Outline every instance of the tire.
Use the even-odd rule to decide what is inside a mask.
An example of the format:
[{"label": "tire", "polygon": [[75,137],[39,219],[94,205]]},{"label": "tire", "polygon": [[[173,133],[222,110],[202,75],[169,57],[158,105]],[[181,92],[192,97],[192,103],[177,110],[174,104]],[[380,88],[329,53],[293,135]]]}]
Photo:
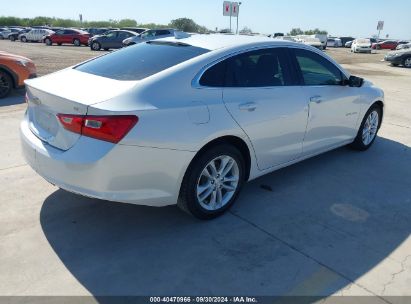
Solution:
[{"label": "tire", "polygon": [[379,105],[375,104],[368,110],[364,117],[357,135],[354,141],[350,146],[354,149],[360,151],[365,151],[369,149],[374,143],[381,125],[382,117],[382,110]]},{"label": "tire", "polygon": [[46,38],[45,41],[44,41],[47,46],[51,46],[52,44],[52,42],[50,38]]},{"label": "tire", "polygon": [[381,49],[381,46],[377,45],[376,44],[376,49],[379,50]]},{"label": "tire", "polygon": [[391,66],[396,67],[400,64],[397,63],[391,63]]},{"label": "tire", "polygon": [[92,44],[90,46],[91,50],[95,51],[99,51],[101,48],[101,47],[100,43],[96,42],[92,42]]},{"label": "tire", "polygon": [[12,35],[9,37],[10,41],[14,42],[16,39],[14,35]]},{"label": "tire", "polygon": [[81,46],[81,43],[79,39],[74,39],[73,42],[74,45],[78,47]]},{"label": "tire", "polygon": [[[230,208],[236,199],[244,183],[245,169],[245,164],[243,156],[234,146],[226,144],[223,144],[213,147],[196,157],[187,170],[182,183],[178,202],[178,206],[184,211],[200,219],[207,220],[215,218],[223,214],[226,210]],[[213,170],[213,163],[216,170]],[[222,173],[228,169],[227,173]],[[202,195],[203,199],[199,200]]]},{"label": "tire", "polygon": [[109,51],[109,48],[104,48],[104,51]]},{"label": "tire", "polygon": [[57,43],[58,46],[62,46],[62,43]]},{"label": "tire", "polygon": [[405,57],[403,60],[403,66],[406,68],[411,68],[411,56],[407,56],[409,57]]},{"label": "tire", "polygon": [[10,75],[7,73],[1,70],[0,71],[0,99],[3,98],[4,98],[9,95],[13,87],[13,81]]},{"label": "tire", "polygon": [[24,43],[28,42],[27,38],[24,36],[23,36],[20,38],[21,42],[25,42]]}]

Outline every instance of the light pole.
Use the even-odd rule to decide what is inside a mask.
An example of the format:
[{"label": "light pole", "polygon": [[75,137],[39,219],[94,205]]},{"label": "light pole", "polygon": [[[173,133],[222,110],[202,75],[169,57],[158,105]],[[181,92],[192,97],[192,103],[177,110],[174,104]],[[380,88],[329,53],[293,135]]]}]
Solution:
[{"label": "light pole", "polygon": [[238,7],[237,23],[237,28],[236,33],[238,36],[239,32],[239,21],[240,7],[242,3],[243,2],[239,2]]}]

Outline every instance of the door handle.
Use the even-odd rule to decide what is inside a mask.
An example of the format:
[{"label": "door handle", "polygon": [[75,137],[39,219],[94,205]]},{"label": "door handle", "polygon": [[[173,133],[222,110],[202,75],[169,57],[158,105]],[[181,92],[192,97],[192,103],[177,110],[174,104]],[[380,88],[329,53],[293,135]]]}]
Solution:
[{"label": "door handle", "polygon": [[323,102],[323,100],[321,96],[314,96],[310,98],[310,102],[319,104],[319,103]]},{"label": "door handle", "polygon": [[240,110],[243,111],[247,111],[252,112],[256,110],[257,106],[257,104],[253,102],[249,102],[249,103],[240,104],[239,107]]}]

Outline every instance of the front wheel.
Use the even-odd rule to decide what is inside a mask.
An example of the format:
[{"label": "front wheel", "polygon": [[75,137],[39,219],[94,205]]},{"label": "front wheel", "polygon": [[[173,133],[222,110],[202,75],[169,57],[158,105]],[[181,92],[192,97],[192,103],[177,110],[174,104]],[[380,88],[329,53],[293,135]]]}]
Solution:
[{"label": "front wheel", "polygon": [[5,97],[9,95],[12,89],[13,85],[12,79],[11,78],[7,73],[0,70],[0,99]]},{"label": "front wheel", "polygon": [[74,39],[73,44],[78,47],[81,46],[81,43],[79,39]]},{"label": "front wheel", "polygon": [[212,219],[217,217],[224,213],[235,201],[241,189],[244,182],[244,178],[245,168],[243,156],[236,148],[230,145],[223,144],[214,147],[197,157],[190,166],[187,171],[181,187],[178,205],[181,209],[200,219]]},{"label": "front wheel", "polygon": [[10,41],[13,41],[13,43],[16,39],[14,35],[12,35],[9,37]]},{"label": "front wheel", "polygon": [[99,51],[101,47],[101,45],[97,42],[93,42],[91,45],[91,49],[94,51]]},{"label": "front wheel", "polygon": [[20,41],[26,43],[28,41],[26,37],[24,36],[23,37],[22,36],[20,40],[22,40]]},{"label": "front wheel", "polygon": [[50,38],[46,38],[45,40],[45,44],[48,46],[51,46],[52,44],[52,42]]},{"label": "front wheel", "polygon": [[382,119],[382,111],[381,107],[377,105],[373,105],[368,111],[365,116],[363,120],[359,130],[357,136],[351,146],[353,148],[356,150],[363,151],[367,150],[371,147],[375,140],[377,136],[378,131],[379,131]]}]

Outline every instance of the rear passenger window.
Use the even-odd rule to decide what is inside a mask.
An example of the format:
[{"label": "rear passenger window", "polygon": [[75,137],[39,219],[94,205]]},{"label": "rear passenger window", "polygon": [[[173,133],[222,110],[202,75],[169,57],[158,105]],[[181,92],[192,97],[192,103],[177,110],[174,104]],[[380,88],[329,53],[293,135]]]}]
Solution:
[{"label": "rear passenger window", "polygon": [[305,85],[308,86],[331,85],[341,85],[343,78],[341,71],[332,63],[328,60],[321,56],[313,52],[305,50],[300,49],[296,49],[295,54],[302,76]]},{"label": "rear passenger window", "polygon": [[223,61],[213,66],[206,71],[201,78],[199,83],[203,86],[214,87],[224,87],[225,82],[226,66],[226,61]]},{"label": "rear passenger window", "polygon": [[286,85],[286,71],[284,55],[282,49],[277,48],[273,49],[266,49],[248,52],[230,58],[212,67],[205,72],[200,80],[200,85],[206,86],[217,87],[267,87],[282,86]]}]

